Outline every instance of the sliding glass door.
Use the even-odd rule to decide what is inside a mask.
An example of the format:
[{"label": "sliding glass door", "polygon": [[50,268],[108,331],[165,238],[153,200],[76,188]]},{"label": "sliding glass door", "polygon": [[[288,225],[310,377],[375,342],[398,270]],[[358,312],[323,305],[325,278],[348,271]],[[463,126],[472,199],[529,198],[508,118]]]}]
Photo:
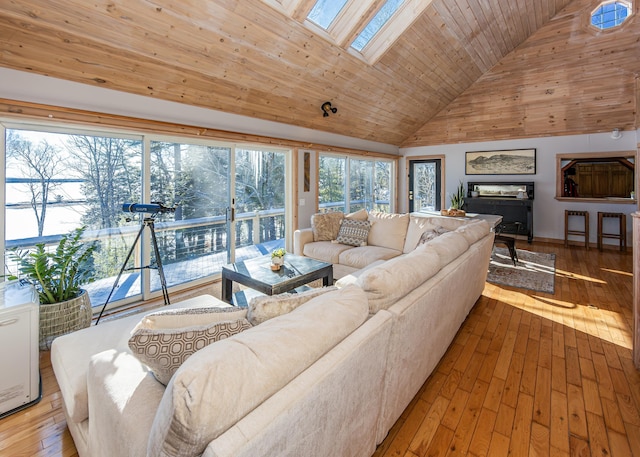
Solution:
[{"label": "sliding glass door", "polygon": [[[289,151],[252,146],[151,135],[129,135],[38,126],[0,124],[0,133],[4,133],[5,187],[4,267],[6,274],[17,274],[17,268],[6,254],[11,249],[29,250],[40,242],[52,249],[62,235],[80,226],[86,226],[85,237],[98,243],[93,262],[97,280],[86,285],[94,308],[101,308],[113,288],[109,307],[160,295],[161,287],[156,256],[149,227],[153,225],[167,286],[175,290],[210,280],[221,271],[222,265],[240,259],[265,254],[285,244],[287,199],[287,174],[290,158]],[[124,203],[153,203],[172,209],[154,214],[125,211]],[[131,247],[139,234],[139,246]],[[121,273],[121,280],[115,285],[115,278]]]}]

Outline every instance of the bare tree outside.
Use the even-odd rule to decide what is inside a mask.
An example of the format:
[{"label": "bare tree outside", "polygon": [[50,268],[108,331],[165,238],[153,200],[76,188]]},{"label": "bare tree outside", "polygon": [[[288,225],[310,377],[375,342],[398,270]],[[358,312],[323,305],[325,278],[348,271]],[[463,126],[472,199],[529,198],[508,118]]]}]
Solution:
[{"label": "bare tree outside", "polygon": [[79,135],[70,135],[65,143],[71,158],[71,165],[77,175],[83,178],[85,182],[85,193],[88,205],[88,209],[84,216],[84,222],[92,228],[108,228],[120,225],[122,214],[122,203],[130,201],[139,201],[141,186],[141,141],[118,138]]},{"label": "bare tree outside", "polygon": [[14,131],[9,131],[7,136],[6,147],[7,160],[12,159],[13,165],[25,179],[24,183],[30,194],[30,205],[36,218],[38,238],[43,235],[50,195],[61,183],[55,179],[63,174],[65,163],[62,159],[60,150],[45,140],[36,143],[26,140]]}]

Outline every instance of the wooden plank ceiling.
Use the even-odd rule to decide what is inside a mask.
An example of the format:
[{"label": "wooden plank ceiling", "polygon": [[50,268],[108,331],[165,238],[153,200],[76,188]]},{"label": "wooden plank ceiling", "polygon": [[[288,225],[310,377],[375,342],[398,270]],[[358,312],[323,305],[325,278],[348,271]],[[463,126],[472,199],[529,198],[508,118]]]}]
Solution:
[{"label": "wooden plank ceiling", "polygon": [[[260,0],[93,0],[9,0],[0,2],[0,66],[27,71],[122,91],[401,146],[604,130],[611,129],[598,115],[585,112],[575,124],[559,112],[550,123],[548,114],[586,98],[592,100],[605,78],[625,76],[593,103],[602,110],[611,106],[610,97],[615,97],[617,127],[630,127],[634,122],[634,66],[639,66],[636,15],[627,21],[624,37],[589,32],[585,17],[599,2],[578,0],[434,0],[376,62],[371,63],[327,38]],[[336,114],[323,118],[320,105],[329,100],[339,109]],[[634,61],[615,67],[606,58],[628,58],[631,52]],[[593,43],[584,53],[581,47],[586,39]]]}]

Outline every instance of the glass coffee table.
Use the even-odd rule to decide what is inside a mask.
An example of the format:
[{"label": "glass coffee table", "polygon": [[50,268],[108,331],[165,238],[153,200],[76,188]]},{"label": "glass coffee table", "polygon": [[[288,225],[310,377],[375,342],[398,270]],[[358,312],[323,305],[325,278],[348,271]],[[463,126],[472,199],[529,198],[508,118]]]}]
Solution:
[{"label": "glass coffee table", "polygon": [[222,266],[222,300],[233,304],[232,282],[236,282],[266,295],[274,295],[293,290],[319,279],[323,279],[323,286],[333,285],[333,265],[310,258],[291,254],[286,254],[284,258],[284,265],[277,271],[271,271],[271,255],[266,255],[248,260]]}]

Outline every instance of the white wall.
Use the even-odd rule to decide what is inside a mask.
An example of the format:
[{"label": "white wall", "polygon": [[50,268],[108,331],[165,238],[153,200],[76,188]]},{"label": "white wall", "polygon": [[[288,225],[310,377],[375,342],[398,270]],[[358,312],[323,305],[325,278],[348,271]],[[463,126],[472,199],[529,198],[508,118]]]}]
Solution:
[{"label": "white wall", "polygon": [[[469,181],[533,181],[535,185],[535,198],[533,203],[534,221],[534,238],[564,239],[564,210],[569,209],[590,211],[590,241],[596,244],[597,224],[597,211],[632,213],[637,210],[636,204],[591,203],[559,201],[555,199],[556,181],[556,155],[564,153],[623,151],[636,151],[640,131],[624,131],[621,139],[613,140],[610,133],[526,139],[406,148],[400,150],[404,157],[401,161],[400,205],[401,211],[408,211],[406,165],[407,159],[413,156],[436,155],[445,155],[445,164],[446,206],[450,203],[450,194],[454,192],[461,179],[465,184]],[[517,175],[469,176],[465,175],[465,151],[476,151],[515,149],[536,148],[536,175]],[[631,218],[627,216],[627,243],[631,245]],[[604,231],[618,232],[608,222]],[[604,240],[608,243],[614,243],[618,240]]]}]

